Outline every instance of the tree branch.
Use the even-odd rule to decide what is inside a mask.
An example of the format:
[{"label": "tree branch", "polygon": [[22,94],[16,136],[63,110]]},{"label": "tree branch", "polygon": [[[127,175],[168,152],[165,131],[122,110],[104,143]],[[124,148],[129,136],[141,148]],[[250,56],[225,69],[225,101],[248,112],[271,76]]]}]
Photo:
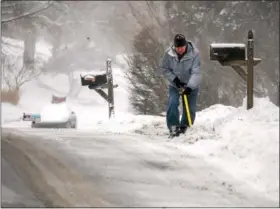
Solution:
[{"label": "tree branch", "polygon": [[1,23],[11,22],[12,21],[23,18],[27,16],[31,16],[37,13],[47,9],[48,8],[52,5],[55,1],[54,1],[50,3],[50,0],[47,4],[40,8],[39,8],[32,12],[28,12],[24,14],[20,15],[19,16],[10,18],[5,20],[1,20]]},{"label": "tree branch", "polygon": [[146,3],[147,8],[148,6],[149,14],[154,18],[157,23],[159,27],[163,27],[163,25],[158,14],[156,14],[156,12],[154,8],[154,2],[152,1],[145,1]]}]

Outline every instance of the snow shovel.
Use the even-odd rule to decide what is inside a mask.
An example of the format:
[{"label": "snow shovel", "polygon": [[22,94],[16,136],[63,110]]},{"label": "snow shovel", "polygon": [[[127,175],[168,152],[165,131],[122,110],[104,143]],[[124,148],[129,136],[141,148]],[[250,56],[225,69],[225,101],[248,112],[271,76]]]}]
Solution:
[{"label": "snow shovel", "polygon": [[192,121],[190,113],[189,105],[187,95],[186,94],[182,94],[183,100],[185,104],[185,108],[187,116],[187,118],[190,128],[192,125]]}]

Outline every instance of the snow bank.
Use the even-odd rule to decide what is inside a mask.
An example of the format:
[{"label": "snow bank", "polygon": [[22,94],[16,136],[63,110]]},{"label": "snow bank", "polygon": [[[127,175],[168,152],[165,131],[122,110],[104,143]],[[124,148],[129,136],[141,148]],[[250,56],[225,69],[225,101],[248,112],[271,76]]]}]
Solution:
[{"label": "snow bank", "polygon": [[125,112],[117,112],[115,117],[114,117],[109,120],[108,115],[108,111],[97,111],[95,112],[101,113],[98,118],[98,115],[95,115],[96,120],[95,121],[91,120],[89,123],[85,123],[85,119],[83,122],[83,125],[78,127],[81,127],[81,129],[90,129],[96,132],[115,133],[138,133],[145,134],[145,133],[141,131],[143,129],[156,126],[161,125],[163,121],[162,117],[146,116],[136,116],[132,114]]},{"label": "snow bank", "polygon": [[[246,97],[242,106],[238,108],[217,104],[197,113],[197,118],[193,127],[188,130],[185,136],[181,136],[169,142],[169,146],[174,146],[178,149],[193,155],[202,157],[206,160],[224,169],[236,178],[243,180],[252,187],[262,192],[269,197],[278,200],[279,194],[279,108],[270,102],[268,98],[254,98],[254,107],[250,110],[246,110]],[[166,128],[165,117],[141,116],[124,115],[110,121],[102,120],[97,123],[95,129],[101,131],[107,131],[117,133],[137,133],[151,136],[150,139],[154,136],[154,140],[168,141],[167,137],[168,133]]]},{"label": "snow bank", "polygon": [[188,152],[197,155],[203,156],[207,160],[221,166],[230,173],[237,178],[244,180],[254,188],[273,198],[278,200],[279,196],[279,108],[270,102],[268,98],[255,99],[254,100],[254,108],[248,111],[245,106],[246,104],[245,99],[242,107],[238,108],[231,108],[231,113],[224,115],[219,115],[211,124],[219,137],[217,141],[200,141],[194,145],[190,145],[184,149]]},{"label": "snow bank", "polygon": [[1,103],[1,124],[7,123],[18,120],[19,122],[21,115],[22,117],[23,111],[22,113],[22,108],[18,106],[13,105],[8,103]]}]

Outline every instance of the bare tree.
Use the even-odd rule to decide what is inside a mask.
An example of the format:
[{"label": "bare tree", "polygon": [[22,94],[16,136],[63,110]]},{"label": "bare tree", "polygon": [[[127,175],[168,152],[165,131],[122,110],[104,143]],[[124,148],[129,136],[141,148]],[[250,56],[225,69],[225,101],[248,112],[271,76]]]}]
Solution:
[{"label": "bare tree", "polygon": [[[19,15],[1,20],[1,23],[5,23],[20,19],[26,17],[31,16],[44,10],[49,8],[54,2],[55,1],[49,1],[46,3],[42,3],[45,5],[41,5],[34,9],[28,11],[22,14],[19,14]],[[6,10],[16,9],[15,8],[15,3],[14,3],[11,1],[4,1],[1,5],[2,9],[1,7],[3,13],[9,14],[10,12]]]},{"label": "bare tree", "polygon": [[[40,75],[43,69],[43,68],[42,64],[40,64],[34,68],[33,69],[29,68],[25,68],[25,67],[22,63],[22,56],[14,56],[2,54],[1,59],[2,57],[2,78],[7,88],[11,90],[16,89],[16,90],[20,89],[21,86],[35,78]],[[38,59],[38,62],[42,63],[42,61]]]}]

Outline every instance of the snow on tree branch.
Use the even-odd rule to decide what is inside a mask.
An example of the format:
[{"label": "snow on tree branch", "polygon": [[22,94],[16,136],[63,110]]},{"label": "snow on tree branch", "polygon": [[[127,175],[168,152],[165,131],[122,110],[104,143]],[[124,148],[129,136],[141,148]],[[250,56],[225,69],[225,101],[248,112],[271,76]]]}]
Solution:
[{"label": "snow on tree branch", "polygon": [[46,5],[41,6],[33,11],[30,11],[21,15],[7,19],[1,20],[1,23],[11,22],[12,21],[23,18],[29,16],[31,16],[37,13],[47,9],[55,3],[55,1],[48,1],[48,3],[44,4]]},{"label": "snow on tree branch", "polygon": [[28,82],[40,75],[43,69],[43,65],[44,65],[43,61],[38,58],[37,57],[36,64],[34,68],[35,69],[29,69],[23,66],[22,61],[22,57],[21,55],[15,56],[11,56],[3,54],[2,55],[2,84],[7,85],[5,86],[9,89],[18,89],[23,85]]}]

